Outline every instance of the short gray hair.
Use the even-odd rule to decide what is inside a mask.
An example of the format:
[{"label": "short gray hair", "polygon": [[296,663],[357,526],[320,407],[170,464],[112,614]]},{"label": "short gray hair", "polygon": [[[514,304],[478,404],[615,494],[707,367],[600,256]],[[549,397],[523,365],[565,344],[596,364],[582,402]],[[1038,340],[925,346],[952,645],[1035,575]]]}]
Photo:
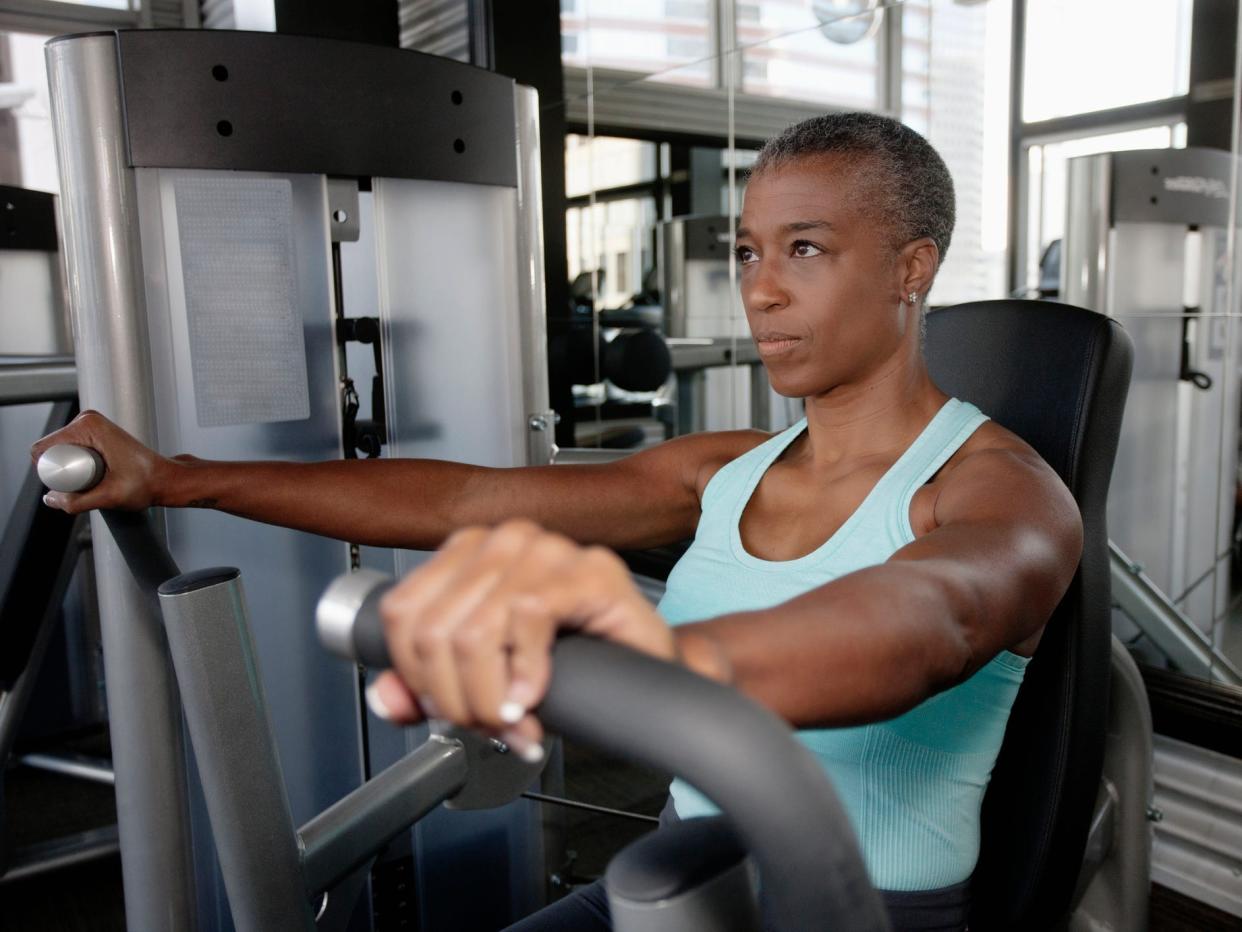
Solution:
[{"label": "short gray hair", "polygon": [[750,173],[751,177],[802,158],[838,154],[876,171],[867,202],[879,221],[893,231],[896,247],[925,236],[934,240],[943,263],[955,223],[955,198],[952,178],[942,158],[925,138],[907,126],[891,118],[868,112],[849,112],[813,117],[790,127],[764,144]]}]

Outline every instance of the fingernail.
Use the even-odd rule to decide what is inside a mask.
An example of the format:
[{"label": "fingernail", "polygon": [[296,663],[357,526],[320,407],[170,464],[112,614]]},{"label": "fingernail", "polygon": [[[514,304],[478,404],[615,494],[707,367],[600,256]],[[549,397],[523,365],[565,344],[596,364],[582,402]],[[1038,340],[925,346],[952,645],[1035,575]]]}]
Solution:
[{"label": "fingernail", "polygon": [[544,751],[541,743],[532,741],[524,735],[514,732],[503,732],[501,738],[524,762],[532,764],[541,762],[544,758]]},{"label": "fingernail", "polygon": [[500,719],[507,724],[516,724],[526,715],[526,710],[524,706],[518,702],[510,700],[502,703],[499,710]]},{"label": "fingernail", "polygon": [[49,492],[44,495],[42,499],[44,504],[50,507],[54,507],[51,493]]},{"label": "fingernail", "polygon": [[390,721],[392,717],[392,713],[384,703],[377,688],[377,684],[373,683],[366,688],[365,692],[366,700],[368,707],[374,715],[386,721]]},{"label": "fingernail", "polygon": [[510,685],[506,698],[506,704],[516,704],[522,708],[523,714],[533,706],[536,700],[535,691],[530,683],[523,679],[515,679]]}]

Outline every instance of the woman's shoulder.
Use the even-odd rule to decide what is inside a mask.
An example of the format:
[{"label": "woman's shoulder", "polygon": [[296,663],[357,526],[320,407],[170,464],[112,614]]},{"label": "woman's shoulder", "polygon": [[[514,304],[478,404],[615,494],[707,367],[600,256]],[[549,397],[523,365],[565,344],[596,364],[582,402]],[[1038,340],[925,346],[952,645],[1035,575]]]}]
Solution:
[{"label": "woman's shoulder", "polygon": [[964,461],[982,454],[1002,456],[1006,455],[1033,462],[1044,464],[1042,457],[1025,441],[1016,434],[990,419],[983,422],[946,463],[939,477],[945,476]]},{"label": "woman's shoulder", "polygon": [[936,504],[947,487],[960,482],[983,489],[1005,484],[1006,478],[1015,474],[1036,475],[1039,484],[1058,496],[1065,488],[1055,472],[1031,446],[1016,434],[992,420],[985,420],[953,454],[929,481],[917,491],[911,504],[910,521],[916,537],[921,536],[936,527]]},{"label": "woman's shoulder", "polygon": [[779,436],[781,434],[750,429],[742,430],[701,432],[682,438],[695,461],[695,486],[700,502],[708,485],[724,466]]}]

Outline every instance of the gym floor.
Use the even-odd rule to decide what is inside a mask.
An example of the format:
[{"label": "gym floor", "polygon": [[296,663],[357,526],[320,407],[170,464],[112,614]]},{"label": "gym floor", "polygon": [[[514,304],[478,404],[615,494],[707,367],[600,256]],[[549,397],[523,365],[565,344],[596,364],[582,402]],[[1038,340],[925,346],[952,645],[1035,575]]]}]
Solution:
[{"label": "gym floor", "polygon": [[[0,886],[0,932],[125,932],[120,861],[116,855]],[[10,767],[4,775],[4,833],[11,848],[115,823],[115,806],[112,788],[24,767]],[[663,806],[669,777],[578,747],[565,748],[567,797],[585,802],[655,816]],[[567,862],[557,874],[566,887],[598,878],[613,855],[631,841],[650,830],[650,824],[574,809],[564,809]],[[70,749],[106,758],[108,745],[105,731],[74,740]]]}]

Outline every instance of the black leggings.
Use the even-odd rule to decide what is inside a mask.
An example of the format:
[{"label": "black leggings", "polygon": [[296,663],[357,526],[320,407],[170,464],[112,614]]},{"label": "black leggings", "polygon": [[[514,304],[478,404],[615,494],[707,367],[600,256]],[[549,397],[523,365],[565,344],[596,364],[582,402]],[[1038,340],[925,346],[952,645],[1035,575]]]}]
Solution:
[{"label": "black leggings", "polygon": [[[952,886],[928,891],[879,891],[895,932],[963,932],[966,928],[969,905],[969,880]],[[509,927],[505,932],[611,932],[612,927],[606,893],[601,880],[575,890],[569,895]],[[679,821],[670,798],[660,815],[661,826]]]},{"label": "black leggings", "polygon": [[[965,929],[969,902],[969,883],[964,882],[953,886],[930,891],[904,892],[881,891],[881,897],[888,911],[894,932],[961,932]],[[509,927],[507,932],[612,932],[606,895],[602,881],[596,881]]]}]

